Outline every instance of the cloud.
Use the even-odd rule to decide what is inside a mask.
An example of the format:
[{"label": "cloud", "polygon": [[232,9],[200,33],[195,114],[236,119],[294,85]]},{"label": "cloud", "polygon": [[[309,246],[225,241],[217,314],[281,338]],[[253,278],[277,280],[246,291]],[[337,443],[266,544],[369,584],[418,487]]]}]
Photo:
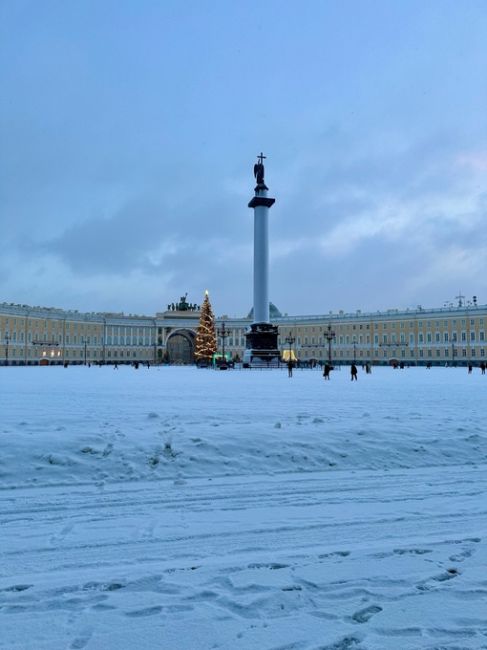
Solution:
[{"label": "cloud", "polygon": [[[409,304],[437,304],[458,290],[461,279],[464,291],[487,295],[487,281],[468,260],[480,257],[485,249],[486,184],[487,172],[478,161],[480,148],[469,148],[463,139],[440,133],[407,142],[391,133],[357,135],[335,127],[324,156],[322,138],[308,139],[295,159],[289,156],[269,164],[266,179],[277,201],[270,214],[271,298],[283,312],[294,313],[326,312],[330,309],[376,308]],[[211,289],[216,313],[246,314],[252,305],[252,212],[246,207],[254,186],[249,169],[210,166],[195,170],[192,163],[185,174],[179,166],[164,165],[163,184],[153,167],[146,183],[129,183],[123,191],[112,192],[113,185],[94,184],[89,209],[78,209],[78,217],[64,225],[60,214],[53,222],[57,227],[11,238],[13,248],[31,259],[31,273],[37,264],[44,269],[30,289],[41,299],[82,309],[112,309],[153,313],[186,292],[198,303],[206,288]],[[17,287],[18,299],[30,302],[23,282],[7,269],[0,266],[0,287]],[[42,284],[57,285],[57,296]],[[447,265],[445,256],[451,256],[456,263]]]}]

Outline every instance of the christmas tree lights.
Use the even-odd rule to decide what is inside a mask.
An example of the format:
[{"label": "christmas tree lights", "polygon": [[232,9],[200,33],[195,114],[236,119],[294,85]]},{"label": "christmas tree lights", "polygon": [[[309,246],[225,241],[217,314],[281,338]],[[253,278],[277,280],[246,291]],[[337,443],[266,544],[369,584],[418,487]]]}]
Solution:
[{"label": "christmas tree lights", "polygon": [[197,361],[211,361],[213,355],[217,349],[217,345],[215,327],[215,319],[209,299],[208,291],[206,291],[204,300],[201,307],[200,321],[197,330],[195,346],[195,357]]}]

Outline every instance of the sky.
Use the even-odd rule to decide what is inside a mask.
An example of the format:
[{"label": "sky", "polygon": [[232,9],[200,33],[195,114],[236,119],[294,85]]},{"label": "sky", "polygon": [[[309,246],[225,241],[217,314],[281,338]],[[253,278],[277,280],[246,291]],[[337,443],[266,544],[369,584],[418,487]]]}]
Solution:
[{"label": "sky", "polygon": [[252,305],[253,214],[247,206],[255,184],[251,169],[260,150],[267,154],[265,179],[276,202],[270,212],[270,298],[282,313],[300,315],[415,307],[442,307],[460,293],[487,304],[487,3],[483,0],[387,0],[226,1],[178,0],[42,0],[0,0],[0,301],[92,311],[111,311],[152,315],[187,293],[188,301],[200,303],[207,288],[217,315],[246,316]]}]

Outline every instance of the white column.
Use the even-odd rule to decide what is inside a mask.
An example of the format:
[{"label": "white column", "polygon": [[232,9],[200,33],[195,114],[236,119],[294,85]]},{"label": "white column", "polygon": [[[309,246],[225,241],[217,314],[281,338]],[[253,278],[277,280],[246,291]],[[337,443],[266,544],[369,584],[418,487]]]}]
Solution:
[{"label": "white column", "polygon": [[[269,275],[269,258],[268,215],[269,207],[260,205],[254,208],[254,298],[253,302],[254,306],[254,323],[269,323],[269,291],[268,287]],[[268,192],[261,190],[257,196],[266,197]]]}]

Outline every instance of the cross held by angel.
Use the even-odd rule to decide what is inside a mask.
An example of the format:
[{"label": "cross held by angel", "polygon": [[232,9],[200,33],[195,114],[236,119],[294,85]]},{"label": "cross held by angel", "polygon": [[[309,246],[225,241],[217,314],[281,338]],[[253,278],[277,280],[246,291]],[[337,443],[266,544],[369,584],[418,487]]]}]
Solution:
[{"label": "cross held by angel", "polygon": [[259,162],[254,165],[254,176],[256,180],[258,186],[260,185],[264,185],[264,173],[265,171],[263,161],[266,158],[261,151],[261,155],[257,156]]}]

